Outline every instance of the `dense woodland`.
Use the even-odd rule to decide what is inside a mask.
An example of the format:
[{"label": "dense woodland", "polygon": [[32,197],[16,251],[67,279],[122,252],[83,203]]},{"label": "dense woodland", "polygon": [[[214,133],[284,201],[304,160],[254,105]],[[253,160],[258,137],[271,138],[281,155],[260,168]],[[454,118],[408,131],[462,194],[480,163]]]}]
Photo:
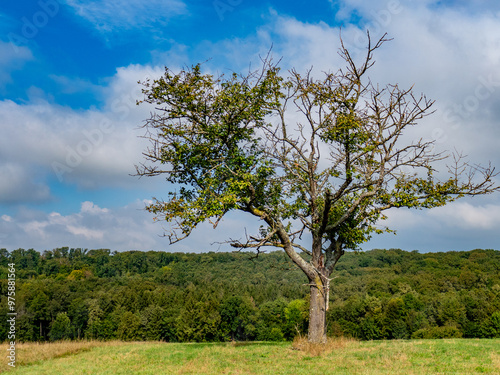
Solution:
[{"label": "dense woodland", "polygon": [[[0,249],[1,316],[7,315],[8,263],[16,263],[16,341],[43,341],[80,338],[97,339],[188,341],[264,340],[289,340],[307,330],[309,288],[304,274],[292,264],[283,252],[274,252],[258,255],[247,252],[193,254],[133,251],[112,253],[108,250],[71,249],[66,247],[42,252],[20,249],[9,252],[5,249]],[[328,316],[328,332],[330,336],[352,336],[363,340],[460,337],[479,338],[500,337],[500,250],[475,250],[467,252],[423,253],[390,249],[346,254],[337,264],[331,283]],[[8,325],[5,318],[0,325],[0,342],[7,339]]]}]

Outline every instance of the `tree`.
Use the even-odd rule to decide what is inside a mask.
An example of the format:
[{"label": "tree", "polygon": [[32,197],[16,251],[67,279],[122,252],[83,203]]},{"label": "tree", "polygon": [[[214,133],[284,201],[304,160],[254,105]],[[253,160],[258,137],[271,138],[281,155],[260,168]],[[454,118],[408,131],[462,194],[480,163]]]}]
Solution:
[{"label": "tree", "polygon": [[141,334],[141,320],[139,316],[130,311],[127,311],[121,315],[120,322],[118,326],[117,333],[120,340],[127,341],[136,341],[142,339]]},{"label": "tree", "polygon": [[[235,248],[260,248],[267,245],[281,248],[306,275],[310,283],[309,341],[322,342],[326,341],[325,315],[328,305],[330,276],[336,264],[346,250],[356,249],[373,234],[391,230],[380,226],[385,211],[391,208],[430,208],[442,206],[458,198],[490,193],[499,189],[492,180],[496,175],[494,168],[471,165],[460,155],[454,155],[446,177],[437,178],[437,165],[448,156],[434,151],[434,142],[402,138],[404,133],[430,112],[433,102],[424,96],[415,96],[411,89],[402,89],[396,84],[380,88],[367,78],[367,73],[374,63],[373,54],[386,40],[385,35],[373,45],[369,33],[366,54],[358,64],[340,39],[339,53],[347,67],[334,73],[326,72],[321,79],[313,79],[311,70],[302,74],[293,69],[285,77],[269,56],[262,60],[262,69],[244,75],[214,76],[202,73],[200,64],[176,73],[167,68],[160,78],[143,82],[144,102],[154,105],[156,109],[143,125],[152,146],[145,151],[145,161],[136,168],[139,176],[164,175],[173,188],[167,199],[156,199],[146,208],[156,215],[155,220],[165,220],[174,224],[168,236],[172,244],[188,236],[199,223],[208,221],[215,227],[228,212],[235,210],[244,211],[262,222],[259,233],[240,240],[229,240]],[[308,247],[300,239],[306,231],[313,239]]]},{"label": "tree", "polygon": [[143,335],[146,340],[153,340],[157,341],[161,340],[163,335],[164,329],[164,317],[165,313],[163,308],[155,304],[149,306],[141,312],[141,323],[143,327]]},{"label": "tree", "polygon": [[51,341],[54,341],[66,339],[70,339],[73,335],[72,329],[71,322],[67,314],[63,312],[64,313],[58,313],[54,322],[52,323],[50,332],[49,333],[49,337]]},{"label": "tree", "polygon": [[251,316],[254,309],[251,302],[239,296],[230,296],[223,301],[220,306],[221,328],[223,331],[231,340],[246,341],[253,326]]},{"label": "tree", "polygon": [[45,330],[42,328],[47,325],[50,319],[49,308],[50,300],[43,290],[33,291],[34,297],[27,304],[27,313],[31,315],[36,323],[39,327],[39,339],[42,340],[45,338]]}]

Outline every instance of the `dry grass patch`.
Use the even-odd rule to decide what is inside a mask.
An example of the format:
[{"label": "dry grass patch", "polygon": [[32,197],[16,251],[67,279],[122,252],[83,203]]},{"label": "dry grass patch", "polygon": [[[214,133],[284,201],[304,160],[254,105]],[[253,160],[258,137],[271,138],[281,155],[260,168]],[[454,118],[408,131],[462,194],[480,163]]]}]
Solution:
[{"label": "dry grass patch", "polygon": [[317,357],[329,354],[336,350],[343,348],[356,341],[354,339],[341,337],[337,338],[329,338],[326,343],[321,344],[319,343],[312,343],[308,341],[307,337],[300,336],[296,336],[292,343],[292,349],[301,351],[313,357]]},{"label": "dry grass patch", "polygon": [[496,353],[491,353],[490,356],[492,363],[492,364],[496,370],[500,373],[500,354]]},{"label": "dry grass patch", "polygon": [[[71,341],[48,342],[41,343],[37,342],[21,343],[16,343],[16,367],[32,364],[51,359],[69,356],[88,351],[96,347],[105,346],[115,346],[123,343],[119,341],[102,342],[104,341]],[[12,366],[8,366],[7,361],[2,361],[0,364],[0,372],[11,370]],[[0,345],[2,352],[8,347],[7,342]]]}]

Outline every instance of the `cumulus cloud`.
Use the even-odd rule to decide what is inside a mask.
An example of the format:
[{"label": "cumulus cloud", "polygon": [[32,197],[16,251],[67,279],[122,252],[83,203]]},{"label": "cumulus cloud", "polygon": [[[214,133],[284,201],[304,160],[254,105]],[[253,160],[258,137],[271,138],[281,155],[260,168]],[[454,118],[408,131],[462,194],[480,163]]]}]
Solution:
[{"label": "cumulus cloud", "polygon": [[149,108],[145,106],[138,107],[135,101],[142,98],[141,88],[136,81],[159,76],[162,70],[156,68],[134,65],[127,67],[119,68],[115,76],[108,78],[106,86],[99,88],[105,100],[101,109],[93,108],[85,110],[76,110],[58,105],[41,98],[25,103],[18,103],[8,100],[0,101],[0,111],[2,136],[0,140],[0,201],[40,201],[49,197],[49,190],[44,180],[54,179],[62,183],[74,184],[85,189],[93,189],[111,186],[127,186],[138,182],[129,176],[135,172],[134,165],[139,163],[142,159],[141,153],[145,147],[145,142],[137,137],[144,134],[139,128],[143,120],[149,116]]},{"label": "cumulus cloud", "polygon": [[[121,210],[120,214],[127,213],[127,220],[121,220],[117,212],[112,213],[107,209],[101,208],[90,202],[83,202],[80,212],[63,216],[57,212],[45,213],[37,210],[23,209],[16,215],[9,216],[9,220],[0,221],[0,231],[5,236],[1,239],[3,247],[15,247],[34,248],[40,250],[63,246],[86,247],[98,248],[114,246],[118,249],[123,246],[126,238],[132,243],[131,239],[140,237],[139,233],[145,229],[141,222],[141,218],[135,213],[136,210],[126,207]],[[152,242],[143,237],[144,245]],[[122,225],[126,222],[130,225]],[[135,208],[140,204],[136,203]]]},{"label": "cumulus cloud", "polygon": [[[370,29],[373,41],[387,32],[392,41],[385,43],[375,54],[375,64],[369,73],[373,84],[399,84],[401,88],[413,88],[417,97],[422,93],[435,102],[433,109],[435,113],[419,122],[418,126],[407,130],[406,140],[422,139],[436,141],[436,151],[450,154],[456,150],[468,156],[473,163],[500,165],[500,154],[496,152],[500,131],[497,120],[500,116],[500,74],[497,69],[500,58],[500,12],[485,11],[473,13],[432,1],[414,2],[393,0],[369,2],[357,1],[344,1],[338,13],[339,20],[346,19],[342,31],[342,37],[357,62],[362,60],[366,51],[366,28]],[[259,66],[259,56],[264,56],[272,44],[274,58],[282,58],[281,66],[286,69],[294,67],[301,73],[313,66],[313,74],[319,78],[323,71],[335,71],[345,64],[338,55],[340,28],[323,23],[309,23],[271,12],[268,23],[244,39],[228,39],[215,43],[206,43],[197,47],[197,55],[204,54],[199,50],[205,47],[204,56],[224,56],[224,66],[232,66],[244,72],[250,61],[255,66]],[[440,169],[447,171],[444,162]],[[358,16],[351,20],[350,16],[354,13]]]},{"label": "cumulus cloud", "polygon": [[82,203],[81,208],[81,213],[92,214],[102,214],[107,213],[110,211],[106,208],[101,208],[93,203],[94,202],[86,201]]},{"label": "cumulus cloud", "polygon": [[134,250],[157,250],[194,252],[207,251],[230,250],[229,246],[221,243],[229,239],[229,232],[233,238],[243,238],[245,234],[245,227],[255,231],[257,222],[248,223],[242,214],[232,214],[220,224],[219,230],[215,231],[209,224],[204,224],[195,230],[190,238],[170,246],[167,238],[163,237],[164,232],[169,230],[168,224],[164,223],[153,222],[153,215],[144,210],[145,205],[150,202],[143,200],[138,200],[126,206],[113,208],[100,207],[89,201],[82,202],[80,212],[65,215],[55,212],[47,213],[30,209],[22,209],[15,215],[1,215],[0,220],[0,246],[11,250],[19,247],[43,250],[64,246],[90,248],[108,248],[119,251]]},{"label": "cumulus cloud", "polygon": [[489,204],[482,206],[475,206],[468,202],[456,202],[456,203],[430,211],[429,216],[445,222],[447,226],[452,227],[470,230],[470,229],[479,230],[488,230],[500,228],[500,205],[496,204]]},{"label": "cumulus cloud", "polygon": [[396,234],[385,234],[374,236],[370,241],[363,245],[363,249],[382,248],[401,248],[407,250],[433,251],[468,250],[479,248],[490,249],[498,249],[498,235],[497,230],[500,225],[500,203],[489,203],[473,205],[470,201],[462,202],[458,201],[443,207],[430,210],[419,211],[404,209],[396,209],[388,211],[388,220],[382,223],[397,231]]},{"label": "cumulus cloud", "polygon": [[[500,165],[500,158],[495,144],[500,137],[500,127],[496,125],[500,114],[500,74],[497,69],[500,58],[500,14],[489,12],[471,15],[466,12],[459,12],[454,8],[434,8],[434,2],[378,2],[349,1],[348,11],[352,13],[354,8],[363,20],[355,24],[346,24],[342,31],[343,40],[351,49],[355,59],[362,59],[366,50],[365,27],[371,29],[374,40],[385,32],[393,39],[375,53],[375,64],[371,70],[370,77],[375,84],[397,83],[403,88],[414,87],[415,94],[423,93],[434,101],[436,113],[422,121],[407,133],[410,139],[436,139],[438,150],[462,150],[476,162],[485,163],[490,160],[496,165]],[[334,71],[344,65],[337,55],[339,28],[321,24],[307,24],[288,17],[276,16],[276,28],[269,31],[270,37],[282,42],[274,44],[274,53],[301,70],[314,66],[316,71]]]}]

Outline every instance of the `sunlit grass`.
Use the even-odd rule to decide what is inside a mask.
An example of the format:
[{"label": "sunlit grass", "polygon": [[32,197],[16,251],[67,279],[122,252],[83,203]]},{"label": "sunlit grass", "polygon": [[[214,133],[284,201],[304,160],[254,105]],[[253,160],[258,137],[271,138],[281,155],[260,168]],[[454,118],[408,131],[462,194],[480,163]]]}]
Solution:
[{"label": "sunlit grass", "polygon": [[391,374],[500,374],[500,339],[486,340],[452,339],[446,340],[382,341],[363,342],[346,339],[333,339],[325,346],[310,345],[306,340],[297,339],[292,343],[193,343],[189,344],[152,342],[132,343],[113,342],[109,343],[91,342],[69,348],[73,343],[29,344],[23,348],[19,346],[17,368],[10,373],[23,374],[192,374],[200,375],[241,374],[288,374],[292,375],[331,374],[359,374],[368,375]]}]

